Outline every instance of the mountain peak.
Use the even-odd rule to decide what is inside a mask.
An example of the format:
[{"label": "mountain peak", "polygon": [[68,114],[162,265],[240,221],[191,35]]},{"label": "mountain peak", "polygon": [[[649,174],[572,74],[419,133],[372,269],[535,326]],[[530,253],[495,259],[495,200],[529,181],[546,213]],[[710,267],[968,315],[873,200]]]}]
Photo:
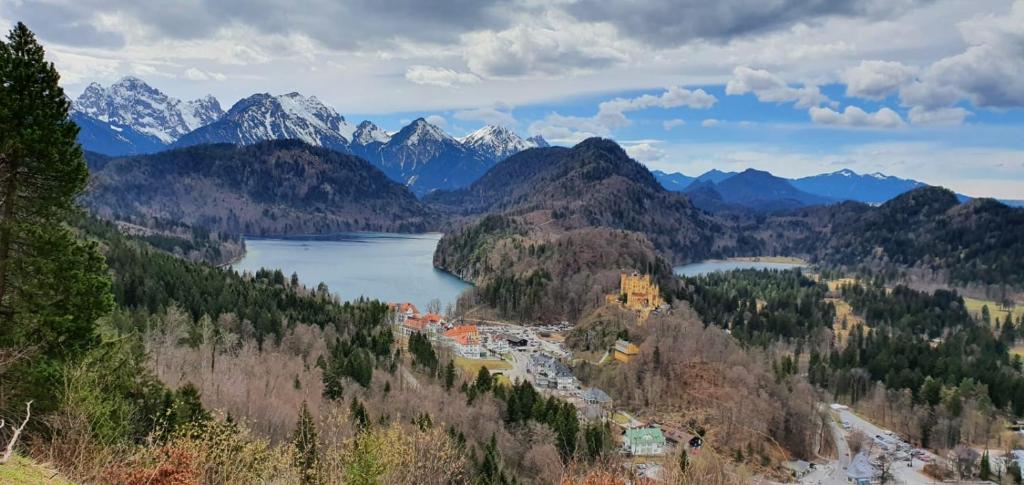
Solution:
[{"label": "mountain peak", "polygon": [[352,135],[351,143],[361,145],[367,145],[374,142],[386,143],[392,138],[387,132],[368,120],[363,120],[356,128]]},{"label": "mountain peak", "polygon": [[223,114],[219,104],[212,96],[189,102],[183,102],[167,95],[137,77],[127,75],[107,88],[97,83],[90,84],[74,103],[75,111],[105,123],[112,127],[131,127],[140,133],[155,137],[165,144],[173,142],[188,132],[219,119]]},{"label": "mountain peak", "polygon": [[531,148],[548,146],[546,142],[541,138],[524,139],[510,129],[504,126],[487,125],[458,140],[466,146],[479,152],[492,159],[499,161],[524,150]]}]

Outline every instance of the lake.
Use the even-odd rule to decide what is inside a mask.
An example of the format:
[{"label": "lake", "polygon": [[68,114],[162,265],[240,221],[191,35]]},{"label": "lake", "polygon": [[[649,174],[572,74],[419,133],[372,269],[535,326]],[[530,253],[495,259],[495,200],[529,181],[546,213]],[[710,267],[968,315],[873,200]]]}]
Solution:
[{"label": "lake", "polygon": [[681,276],[695,276],[715,272],[736,270],[739,269],[773,269],[784,270],[803,267],[807,265],[792,263],[770,262],[745,261],[737,260],[710,260],[674,267],[674,273]]},{"label": "lake", "polygon": [[236,270],[254,272],[260,268],[279,269],[288,277],[293,273],[297,273],[301,282],[308,287],[315,287],[321,282],[326,283],[331,291],[347,301],[363,296],[389,302],[413,302],[424,312],[430,300],[437,298],[442,302],[442,310],[447,303],[454,304],[462,291],[470,287],[467,283],[432,266],[432,256],[442,234],[345,233],[327,236],[276,239],[246,238],[247,253],[242,260],[232,266]]}]

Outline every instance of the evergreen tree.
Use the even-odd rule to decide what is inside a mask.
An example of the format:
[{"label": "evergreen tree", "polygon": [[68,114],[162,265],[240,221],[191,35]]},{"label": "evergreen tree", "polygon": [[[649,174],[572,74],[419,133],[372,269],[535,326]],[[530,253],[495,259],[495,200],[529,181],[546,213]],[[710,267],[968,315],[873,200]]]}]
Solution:
[{"label": "evergreen tree", "polygon": [[477,467],[477,483],[481,485],[506,485],[515,482],[510,480],[503,469],[501,462],[500,453],[497,448],[496,437],[493,433],[491,438],[484,448],[484,455]]},{"label": "evergreen tree", "polygon": [[96,319],[111,310],[110,280],[105,265],[94,244],[78,241],[66,224],[73,211],[75,197],[84,189],[88,174],[81,149],[76,142],[78,128],[68,117],[69,103],[58,83],[59,76],[53,65],[45,60],[44,50],[26,26],[19,22],[0,45],[0,355],[32,354],[4,372],[2,386],[7,390],[0,401],[0,410],[21,405],[22,400],[35,399],[37,409],[50,411],[56,404],[54,388],[59,387],[61,364],[81,355],[98,342],[94,329]]},{"label": "evergreen tree", "polygon": [[444,381],[445,389],[449,391],[453,388],[456,376],[454,362],[450,360],[445,369],[444,377]]},{"label": "evergreen tree", "polygon": [[307,484],[321,483],[319,465],[318,436],[313,418],[304,400],[300,408],[298,421],[291,441],[295,449],[294,464],[300,471],[302,483]]},{"label": "evergreen tree", "polygon": [[989,480],[991,477],[991,466],[988,452],[986,449],[982,456],[979,469],[979,478],[982,480]]},{"label": "evergreen tree", "polygon": [[484,393],[490,390],[492,386],[492,377],[489,372],[486,366],[482,366],[479,371],[475,383],[475,389],[481,393]]},{"label": "evergreen tree", "polygon": [[679,460],[679,469],[682,474],[685,474],[688,470],[689,467],[688,456],[687,452],[684,448],[681,452]]},{"label": "evergreen tree", "polygon": [[350,414],[353,420],[356,425],[357,429],[362,430],[366,428],[369,424],[369,416],[367,411],[363,404],[354,396],[353,397],[350,406]]}]

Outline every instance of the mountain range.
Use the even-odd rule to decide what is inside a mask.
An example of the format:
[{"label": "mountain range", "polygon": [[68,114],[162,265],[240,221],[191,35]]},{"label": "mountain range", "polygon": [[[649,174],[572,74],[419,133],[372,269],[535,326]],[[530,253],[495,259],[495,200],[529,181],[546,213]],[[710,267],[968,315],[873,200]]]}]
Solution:
[{"label": "mountain range", "polygon": [[406,185],[420,195],[439,189],[450,189],[468,185],[496,163],[527,148],[548,146],[540,136],[525,139],[505,127],[487,126],[463,138],[455,138],[420,117],[392,135],[368,120],[354,125],[335,110],[312,96],[307,97],[295,92],[277,96],[266,93],[255,94],[238,101],[225,113],[212,95],[186,103],[170,97],[137,78],[127,77],[106,88],[94,83],[74,102],[72,118],[80,127],[79,141],[85,149],[109,156],[147,154],[169,149],[216,143],[247,145],[269,140],[296,139],[309,144],[359,156],[369,161],[394,180]]}]

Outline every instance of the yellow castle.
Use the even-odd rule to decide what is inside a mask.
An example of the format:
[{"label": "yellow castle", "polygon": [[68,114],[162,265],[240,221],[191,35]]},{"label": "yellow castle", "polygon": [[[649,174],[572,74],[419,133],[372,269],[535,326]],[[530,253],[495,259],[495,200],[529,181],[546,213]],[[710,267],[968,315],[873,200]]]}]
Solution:
[{"label": "yellow castle", "polygon": [[639,313],[641,321],[646,320],[652,312],[664,303],[660,295],[660,287],[652,281],[651,275],[641,275],[634,271],[631,275],[623,272],[620,276],[620,289],[618,294],[607,295],[608,303],[617,303],[628,309]]}]

